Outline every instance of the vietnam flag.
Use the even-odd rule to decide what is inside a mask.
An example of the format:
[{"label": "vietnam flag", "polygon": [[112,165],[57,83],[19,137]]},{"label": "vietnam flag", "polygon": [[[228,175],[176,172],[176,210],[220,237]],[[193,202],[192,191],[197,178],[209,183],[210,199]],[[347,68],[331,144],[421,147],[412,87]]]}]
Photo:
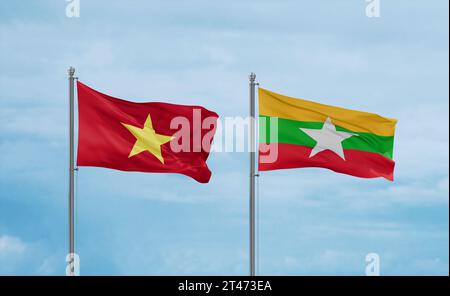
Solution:
[{"label": "vietnam flag", "polygon": [[280,169],[311,167],[320,167],[329,169],[337,172],[365,178],[382,177],[392,181],[395,163],[393,159],[393,149],[396,120],[370,113],[346,109],[288,97],[260,88],[259,93],[260,132],[259,143],[259,170],[264,171]]},{"label": "vietnam flag", "polygon": [[103,94],[77,81],[79,126],[78,133],[78,145],[77,166],[85,166],[102,167],[126,171],[165,173],[177,173],[186,175],[202,183],[207,183],[212,175],[206,163],[215,132],[218,115],[200,106],[188,106],[157,102],[137,103],[123,100]]}]

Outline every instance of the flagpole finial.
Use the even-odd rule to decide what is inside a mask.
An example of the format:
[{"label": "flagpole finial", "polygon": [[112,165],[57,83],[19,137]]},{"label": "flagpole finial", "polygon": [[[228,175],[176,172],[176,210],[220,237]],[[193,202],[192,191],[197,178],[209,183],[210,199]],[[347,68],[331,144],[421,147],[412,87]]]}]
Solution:
[{"label": "flagpole finial", "polygon": [[252,72],[252,74],[251,72],[249,76],[250,82],[254,82],[256,78],[256,74]]},{"label": "flagpole finial", "polygon": [[69,76],[73,76],[75,72],[75,68],[73,67],[69,67],[68,72]]}]

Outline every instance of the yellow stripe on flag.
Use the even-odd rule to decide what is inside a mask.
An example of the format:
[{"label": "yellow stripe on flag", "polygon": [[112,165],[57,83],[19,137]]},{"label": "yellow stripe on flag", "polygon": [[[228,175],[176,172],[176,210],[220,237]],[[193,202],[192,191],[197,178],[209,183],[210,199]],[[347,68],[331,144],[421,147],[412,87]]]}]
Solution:
[{"label": "yellow stripe on flag", "polygon": [[376,114],[337,107],[322,104],[300,99],[293,98],[278,94],[259,87],[259,111],[260,115],[283,118],[292,120],[308,122],[324,122],[329,116],[334,124],[346,129],[356,132],[363,132],[370,133],[382,136],[393,136],[395,131],[395,127],[397,120],[380,116]]}]

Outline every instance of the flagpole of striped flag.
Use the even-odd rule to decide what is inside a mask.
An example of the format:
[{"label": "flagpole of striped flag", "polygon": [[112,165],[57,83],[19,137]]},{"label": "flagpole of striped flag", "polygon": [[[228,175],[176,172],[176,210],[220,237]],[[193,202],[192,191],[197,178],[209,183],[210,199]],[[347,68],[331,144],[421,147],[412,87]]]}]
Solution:
[{"label": "flagpole of striped flag", "polygon": [[255,233],[255,217],[256,219],[255,210],[256,206],[255,199],[255,194],[256,188],[255,184],[256,170],[255,160],[256,152],[255,145],[256,147],[255,132],[255,123],[256,105],[255,94],[256,82],[255,84],[256,76],[255,72],[249,75],[250,99],[250,172],[249,209],[250,243],[250,276],[256,276],[255,261],[256,246]]},{"label": "flagpole of striped flag", "polygon": [[75,275],[75,252],[74,229],[74,174],[75,170],[74,163],[74,94],[75,68],[71,67],[68,69],[69,91],[69,192],[68,196],[69,238],[69,256],[68,260],[69,266],[69,271],[68,275],[73,276]]}]

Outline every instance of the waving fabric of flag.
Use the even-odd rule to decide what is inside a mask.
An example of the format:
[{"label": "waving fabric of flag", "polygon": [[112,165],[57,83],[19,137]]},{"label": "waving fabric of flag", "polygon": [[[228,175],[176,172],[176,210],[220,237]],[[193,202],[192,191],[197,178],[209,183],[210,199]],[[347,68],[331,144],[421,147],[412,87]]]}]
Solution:
[{"label": "waving fabric of flag", "polygon": [[[260,132],[259,143],[260,154],[259,159],[259,170],[264,171],[282,169],[308,167],[318,167],[327,168],[337,172],[365,178],[383,177],[392,181],[395,164],[393,160],[393,149],[396,120],[370,113],[346,109],[288,97],[260,88],[259,93]],[[271,119],[276,118],[276,130],[270,126]],[[275,157],[267,157],[268,153],[274,154],[275,150]]]},{"label": "waving fabric of flag", "polygon": [[215,131],[218,114],[199,106],[188,106],[157,102],[143,103],[136,103],[115,98],[101,93],[77,81],[79,120],[77,166],[87,166],[102,167],[126,171],[152,172],[159,173],[177,173],[186,175],[202,183],[207,183],[210,179],[211,173],[206,163]]}]

